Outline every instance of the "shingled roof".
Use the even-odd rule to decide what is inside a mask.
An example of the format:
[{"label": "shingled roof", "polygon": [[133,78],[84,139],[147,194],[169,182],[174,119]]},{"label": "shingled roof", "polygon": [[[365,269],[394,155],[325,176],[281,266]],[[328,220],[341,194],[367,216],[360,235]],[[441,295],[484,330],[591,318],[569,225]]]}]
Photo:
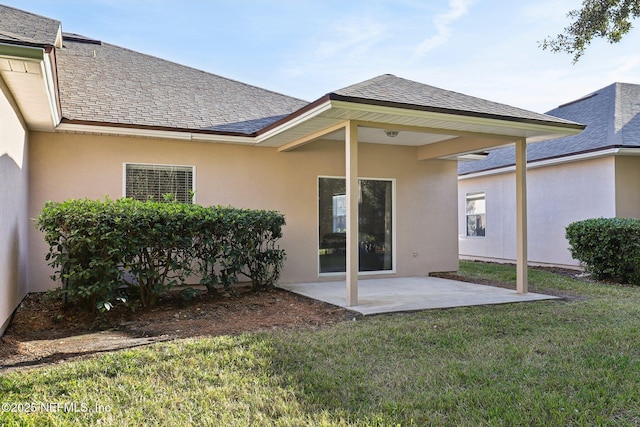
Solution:
[{"label": "shingled roof", "polygon": [[4,5],[0,5],[0,42],[4,42],[42,46],[54,46],[61,27],[60,21],[48,18],[10,7]]},{"label": "shingled roof", "polygon": [[[55,53],[59,99],[61,110],[61,125],[95,125],[143,130],[161,130],[247,137],[257,137],[267,134],[279,126],[298,119],[315,106],[334,101],[341,101],[488,119],[538,124],[559,129],[582,129],[581,125],[557,118],[438,88],[387,74],[332,92],[312,103],[185,66],[79,35],[64,32],[60,46],[60,22],[4,6],[0,6],[0,32],[9,44],[37,43],[56,46]],[[482,123],[472,129],[479,132],[491,128],[491,123]],[[457,122],[449,129],[456,130],[461,125]]]},{"label": "shingled roof", "polygon": [[[496,118],[521,122],[542,123],[550,125],[556,124],[566,126],[571,123],[557,117],[541,114],[499,103],[439,88],[387,74],[329,93],[330,99],[372,104],[376,104],[443,113],[448,113],[487,118]],[[576,122],[576,127],[580,126]]]},{"label": "shingled roof", "polygon": [[107,124],[177,130],[182,129],[229,134],[249,135],[306,105],[306,101],[280,94],[155,57],[74,34],[64,33],[64,47],[56,51],[63,122]]},{"label": "shingled roof", "polygon": [[[640,84],[614,83],[572,102],[560,106],[546,113],[560,118],[587,124],[586,129],[578,135],[527,145],[528,162],[533,162],[614,148],[640,148]],[[515,151],[513,147],[492,150],[484,160],[460,163],[457,171],[462,175],[514,165]]]}]

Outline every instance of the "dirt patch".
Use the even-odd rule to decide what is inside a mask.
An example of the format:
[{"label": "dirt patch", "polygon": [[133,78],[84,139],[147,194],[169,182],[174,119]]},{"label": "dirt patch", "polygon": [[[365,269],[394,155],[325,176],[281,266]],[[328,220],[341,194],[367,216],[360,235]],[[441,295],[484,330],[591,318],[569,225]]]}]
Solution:
[{"label": "dirt patch", "polygon": [[354,312],[275,288],[265,292],[254,292],[248,287],[240,286],[235,288],[233,294],[203,294],[186,303],[177,292],[163,297],[155,307],[133,311],[127,307],[117,307],[104,315],[93,315],[78,309],[63,311],[61,303],[49,300],[43,293],[29,294],[19,306],[4,336],[0,338],[0,373],[95,355],[103,352],[132,347],[179,338],[213,336],[289,328],[314,328],[360,317]]}]

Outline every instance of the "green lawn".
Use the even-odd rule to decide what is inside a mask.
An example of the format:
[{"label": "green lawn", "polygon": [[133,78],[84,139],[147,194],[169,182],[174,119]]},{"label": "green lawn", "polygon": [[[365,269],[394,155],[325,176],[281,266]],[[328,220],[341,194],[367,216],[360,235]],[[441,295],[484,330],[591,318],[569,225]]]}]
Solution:
[{"label": "green lawn", "polygon": [[[380,425],[640,425],[640,288],[580,282],[546,272],[530,271],[530,283],[539,293],[550,288],[583,297],[570,302],[556,301],[426,311],[420,313],[377,316],[313,331],[290,331],[173,342],[109,354],[91,360],[7,375],[0,379],[0,400],[3,404],[0,425],[221,425],[228,426],[281,425]],[[514,267],[464,262],[461,266],[461,274],[514,282]],[[4,412],[8,409],[60,402],[57,413],[39,406],[34,413]],[[62,405],[75,403],[77,412],[70,411]]]}]

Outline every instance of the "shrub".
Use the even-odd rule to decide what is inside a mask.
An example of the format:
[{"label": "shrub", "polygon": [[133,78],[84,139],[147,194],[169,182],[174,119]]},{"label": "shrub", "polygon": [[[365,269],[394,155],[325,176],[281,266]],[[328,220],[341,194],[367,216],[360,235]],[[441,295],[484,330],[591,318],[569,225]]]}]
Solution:
[{"label": "shrub", "polygon": [[64,300],[65,306],[68,302],[77,301],[87,307],[104,307],[105,302],[109,303],[117,298],[123,275],[121,264],[123,245],[119,244],[121,235],[116,229],[117,220],[116,207],[109,199],[104,202],[88,200],[70,200],[62,203],[47,202],[38,219],[38,226],[44,233],[45,240],[50,246],[46,259],[55,270],[52,279],[61,282],[62,286],[53,293]]},{"label": "shrub", "polygon": [[[193,274],[200,275],[200,282],[211,292],[221,285],[227,288],[236,281],[239,274],[249,276],[255,289],[273,285],[278,280],[285,256],[283,251],[276,246],[276,242],[282,235],[284,216],[276,212],[242,210],[229,207],[215,207],[207,208],[197,205],[148,201],[144,202],[128,199],[95,201],[85,199],[46,203],[36,225],[44,232],[49,248],[46,258],[55,269],[52,278],[63,285],[53,293],[68,302],[77,302],[89,309],[109,309],[114,301],[123,298],[122,288],[138,296],[142,305],[154,305],[161,294],[176,286],[184,285]],[[196,294],[193,290],[183,289],[182,295],[189,300]]]},{"label": "shrub", "polygon": [[240,226],[234,229],[237,235],[235,240],[239,242],[242,248],[240,262],[246,268],[241,272],[251,279],[254,290],[273,286],[279,278],[285,257],[285,252],[276,246],[276,241],[282,237],[282,227],[284,223],[284,217],[278,213],[267,211],[253,211],[246,213]]},{"label": "shrub", "polygon": [[128,284],[130,288],[136,289],[142,305],[154,305],[161,294],[175,286],[184,284],[191,272],[192,223],[191,216],[192,205],[177,203],[166,203],[150,201],[142,202],[131,199],[122,199],[116,202],[124,206],[123,215],[119,220],[117,230],[122,238],[120,243],[127,250],[123,250],[122,267],[135,280]]},{"label": "shrub", "polygon": [[617,281],[624,283],[640,284],[640,220],[628,218],[597,218],[571,223],[566,230],[566,237],[570,244],[570,249],[572,256],[583,264],[586,270],[593,274],[596,278]]}]

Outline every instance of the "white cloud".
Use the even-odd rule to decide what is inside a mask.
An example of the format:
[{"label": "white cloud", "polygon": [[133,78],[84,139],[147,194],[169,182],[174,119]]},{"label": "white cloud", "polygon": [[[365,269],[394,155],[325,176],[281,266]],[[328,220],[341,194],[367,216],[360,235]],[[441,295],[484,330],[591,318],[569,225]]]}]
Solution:
[{"label": "white cloud", "polygon": [[377,22],[368,20],[363,23],[352,23],[340,25],[332,31],[334,35],[328,39],[320,42],[316,50],[315,55],[320,58],[326,59],[345,52],[357,52],[368,51],[370,46],[380,39],[385,34],[385,28]]},{"label": "white cloud", "polygon": [[436,15],[433,22],[437,31],[435,35],[424,40],[418,45],[414,53],[414,57],[420,57],[442,45],[451,37],[452,31],[451,26],[456,20],[465,15],[473,4],[475,0],[449,0],[449,10],[445,13]]}]

